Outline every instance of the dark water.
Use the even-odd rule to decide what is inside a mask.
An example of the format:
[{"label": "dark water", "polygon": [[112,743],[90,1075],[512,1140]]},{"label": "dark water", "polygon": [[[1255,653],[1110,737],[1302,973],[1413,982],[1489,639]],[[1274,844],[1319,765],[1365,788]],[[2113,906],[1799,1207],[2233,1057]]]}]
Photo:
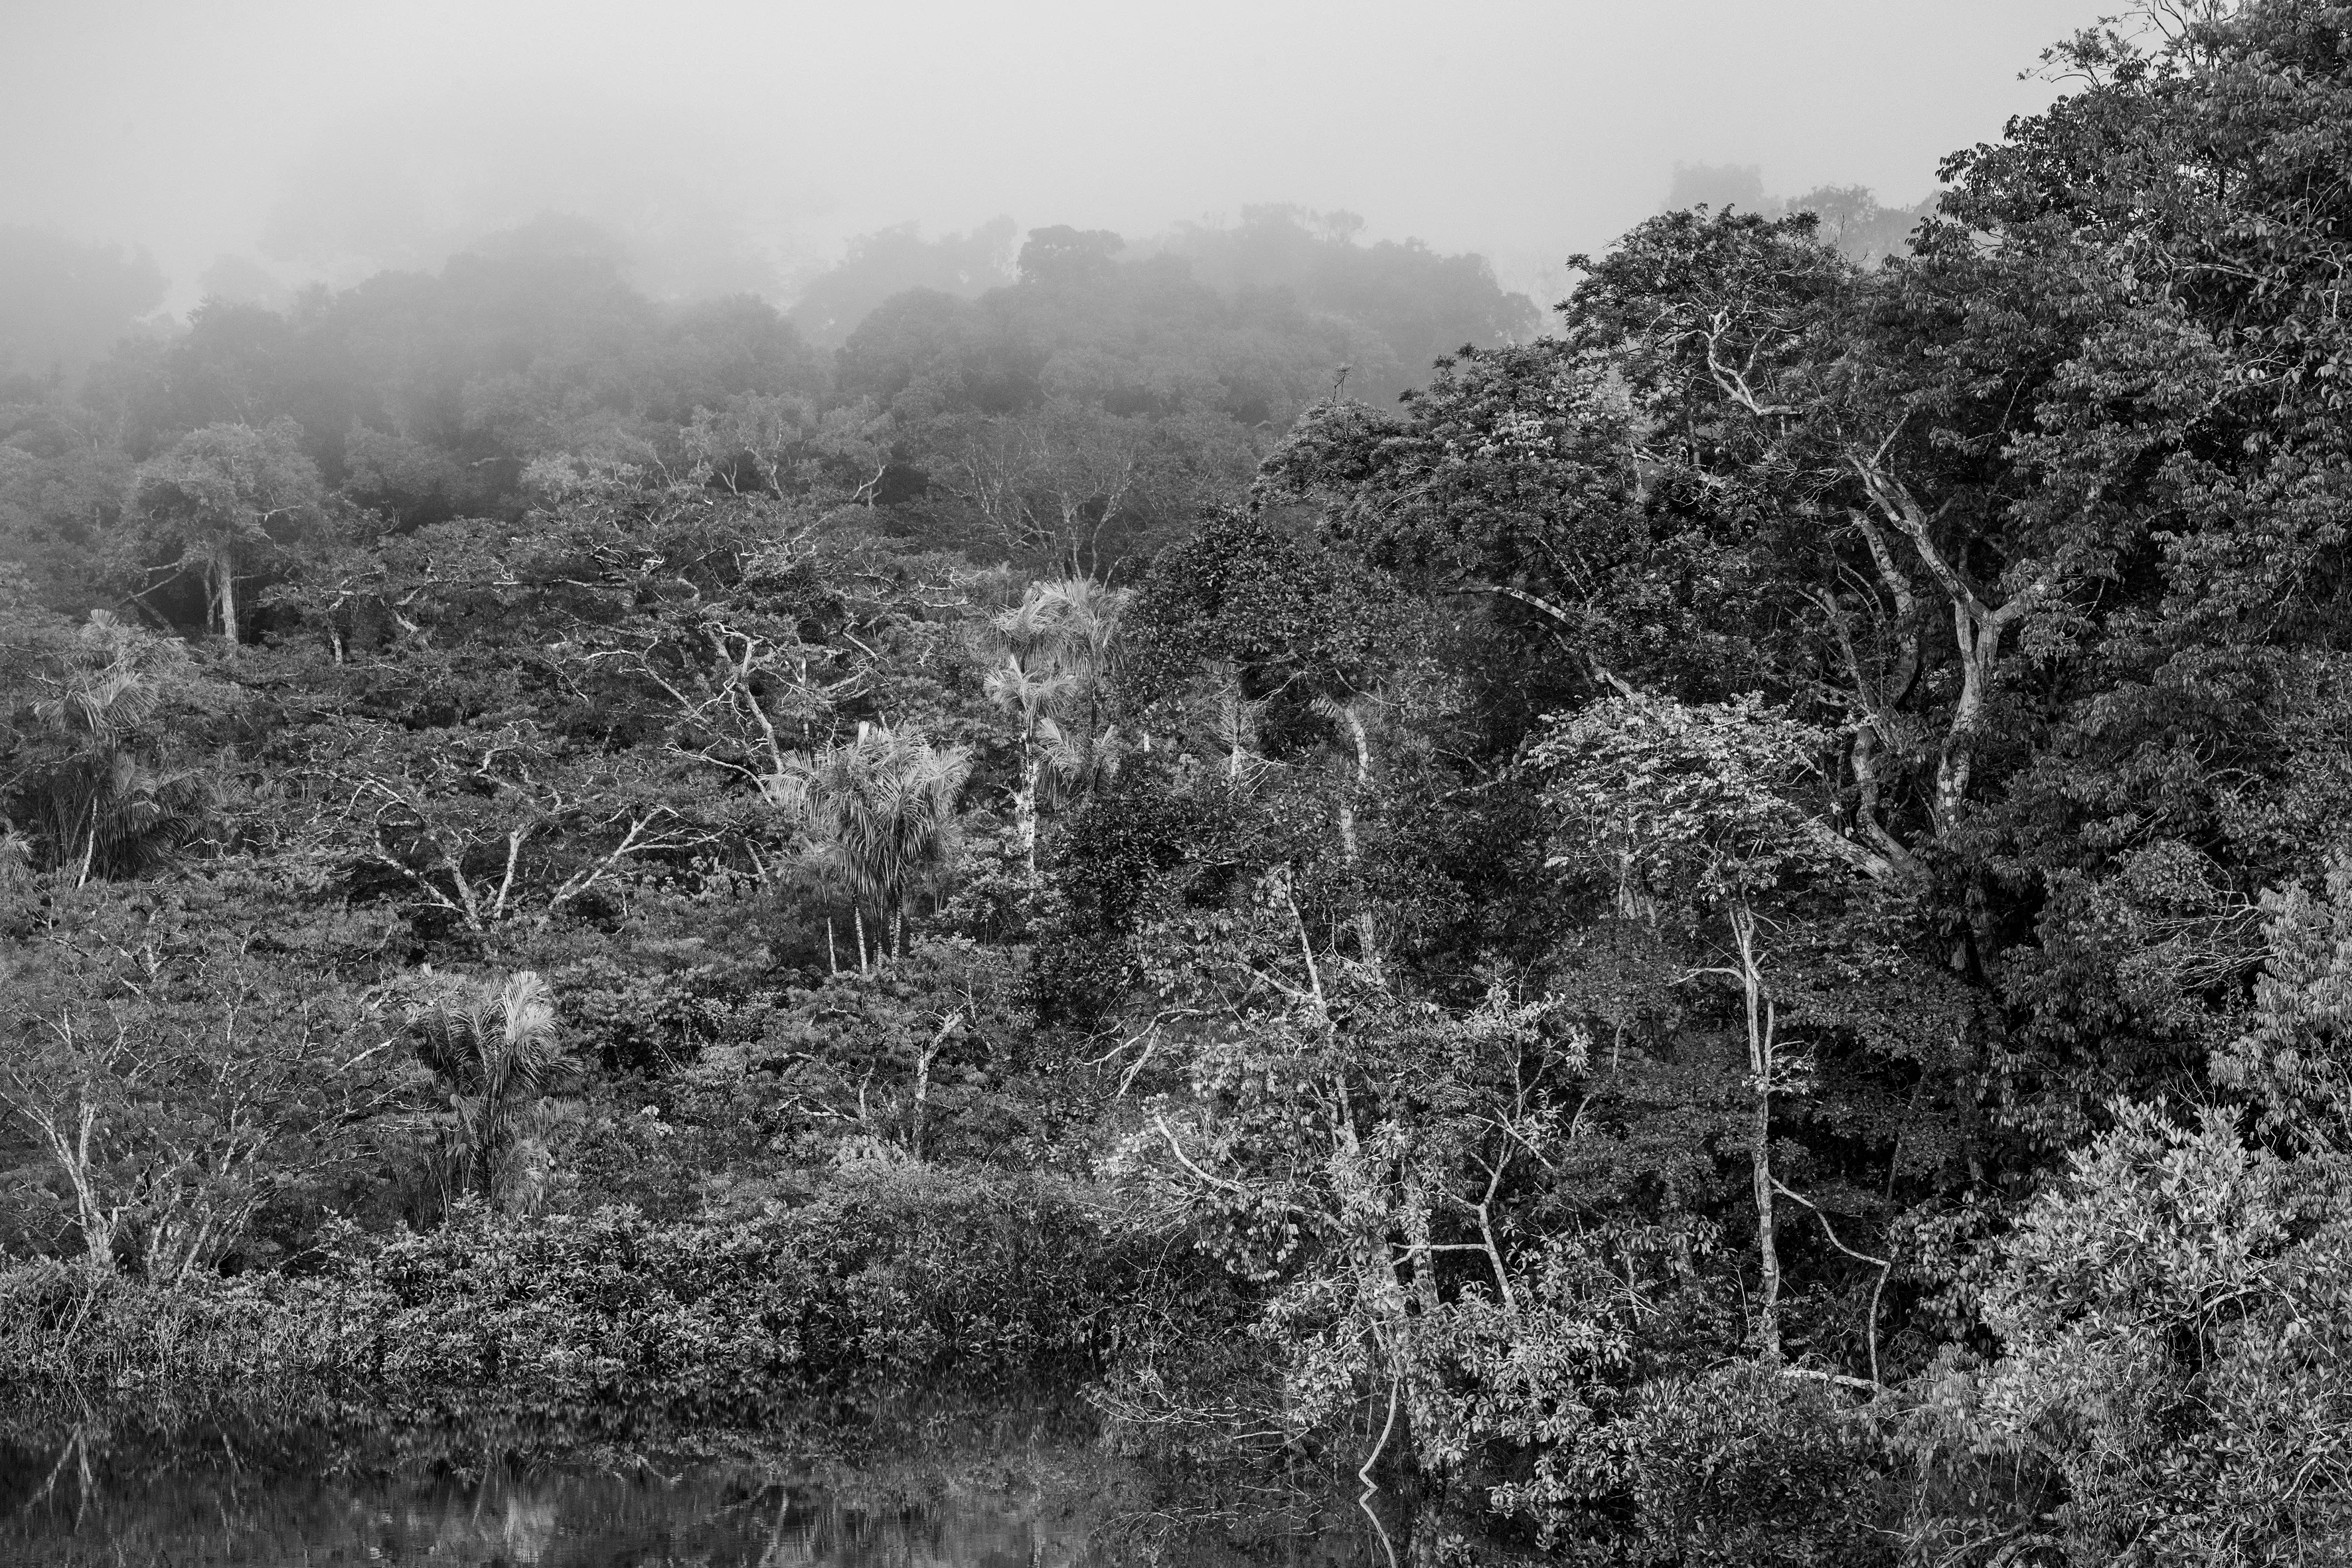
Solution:
[{"label": "dark water", "polygon": [[1343,1520],[1241,1530],[1190,1519],[1187,1503],[1097,1447],[1045,1432],[999,1429],[981,1442],[913,1443],[898,1454],[666,1458],[648,1453],[540,1454],[525,1461],[412,1445],[404,1451],[306,1437],[179,1434],[167,1442],[70,1428],[38,1439],[0,1440],[0,1567],[307,1568],[327,1564],[430,1564],[436,1568],[1063,1568],[1386,1563],[1372,1539]]},{"label": "dark water", "polygon": [[293,1565],[359,1563],[620,1568],[620,1564],[782,1565],[970,1564],[976,1568],[1115,1562],[1096,1536],[1103,1521],[1022,1492],[946,1486],[920,1496],[832,1490],[818,1481],[772,1482],[721,1468],[667,1477],[582,1474],[369,1483],[312,1477],[165,1477],[138,1490],[83,1497],[72,1484],[13,1516],[0,1540],[0,1560],[11,1564],[177,1564]]}]

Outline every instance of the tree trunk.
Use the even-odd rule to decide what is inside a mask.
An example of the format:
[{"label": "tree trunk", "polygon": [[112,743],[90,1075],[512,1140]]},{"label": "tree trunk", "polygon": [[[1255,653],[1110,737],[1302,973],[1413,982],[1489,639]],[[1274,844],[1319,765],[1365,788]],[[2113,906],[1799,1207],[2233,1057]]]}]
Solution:
[{"label": "tree trunk", "polygon": [[1021,846],[1028,876],[1034,883],[1036,876],[1036,845],[1038,827],[1037,802],[1041,766],[1033,735],[1024,732],[1020,779],[1014,796],[1016,835]]},{"label": "tree trunk", "polygon": [[1960,658],[1961,689],[1939,752],[1935,789],[1935,816],[1939,835],[1949,836],[1964,806],[1972,770],[1973,755],[2004,624],[2000,616],[1987,614],[1976,604],[1956,597],[1952,604],[1955,636]]},{"label": "tree trunk", "polygon": [[1400,1219],[1411,1255],[1414,1298],[1424,1319],[1433,1317],[1441,1308],[1433,1251],[1430,1203],[1425,1187],[1417,1177],[1407,1177],[1402,1186]]},{"label": "tree trunk", "polygon": [[864,975],[871,973],[866,939],[862,919],[862,910],[853,907],[853,920],[856,941],[859,973]]},{"label": "tree trunk", "polygon": [[949,1016],[919,1054],[918,1058],[911,1131],[911,1152],[916,1163],[921,1163],[925,1155],[928,1124],[928,1104],[933,1063],[946,1044],[954,1035],[964,1019],[960,1009]]},{"label": "tree trunk", "polygon": [[926,1049],[919,1056],[910,1128],[910,1154],[918,1165],[924,1161],[928,1114],[928,1102],[932,1058],[936,1047]]},{"label": "tree trunk", "polygon": [[[1897,479],[1858,454],[1850,459],[1885,519],[1908,538],[1950,602],[1961,677],[1960,690],[1938,754],[1933,806],[1938,837],[1949,835],[1965,805],[1981,721],[2004,631],[2058,589],[2054,576],[2044,574],[1997,608],[1986,605],[1953,562],[1947,560],[1932,536],[1932,519]],[[1908,591],[1874,530],[1864,530],[1882,573],[1906,619],[1909,613]]]},{"label": "tree trunk", "polygon": [[[1351,784],[1343,788],[1337,808],[1337,825],[1346,865],[1352,870],[1360,859],[1354,807],[1356,796],[1368,788],[1370,759],[1369,736],[1357,705],[1350,703],[1337,708],[1338,720],[1353,745],[1355,769]],[[1360,943],[1362,962],[1377,977],[1380,968],[1380,956],[1375,919],[1368,907],[1360,907],[1351,921]]]},{"label": "tree trunk", "polygon": [[1752,1100],[1749,1145],[1761,1282],[1757,1330],[1759,1352],[1767,1362],[1778,1362],[1782,1354],[1777,1306],[1781,1285],[1775,1230],[1775,1187],[1770,1161],[1770,1100],[1774,1068],[1773,1011],[1765,994],[1756,942],[1757,922],[1754,914],[1744,903],[1734,903],[1730,918],[1740,963],[1748,1048]]},{"label": "tree trunk", "polygon": [[[1349,920],[1359,942],[1362,963],[1378,977],[1381,963],[1375,921],[1370,907],[1360,907]],[[1360,857],[1352,802],[1343,795],[1337,807],[1338,827],[1342,847],[1344,864],[1352,869],[1358,863]]]},{"label": "tree trunk", "polygon": [[54,1116],[45,1112],[30,1117],[44,1136],[75,1194],[78,1224],[83,1235],[86,1266],[97,1273],[111,1274],[115,1271],[114,1243],[118,1211],[105,1206],[100,1197],[91,1146],[97,1122],[96,1110],[85,1100],[79,1105],[76,1136],[69,1139]]},{"label": "tree trunk", "polygon": [[79,888],[87,885],[93,872],[99,803],[98,796],[94,789],[89,816],[84,854],[81,858],[76,887]]},{"label": "tree trunk", "polygon": [[222,558],[214,564],[215,594],[219,629],[233,651],[238,644],[238,625],[234,584],[233,562]]},{"label": "tree trunk", "polygon": [[1758,1320],[1759,1350],[1766,1361],[1778,1362],[1781,1354],[1778,1311],[1780,1279],[1776,1244],[1773,1182],[1769,1149],[1769,1090],[1760,1088],[1755,1092],[1750,1131],[1751,1175],[1756,1205],[1761,1284]]}]

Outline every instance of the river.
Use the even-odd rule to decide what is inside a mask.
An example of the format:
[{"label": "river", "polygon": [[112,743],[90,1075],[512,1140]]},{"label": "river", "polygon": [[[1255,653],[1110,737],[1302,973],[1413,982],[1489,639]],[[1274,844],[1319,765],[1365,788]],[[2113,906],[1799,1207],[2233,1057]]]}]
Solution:
[{"label": "river", "polygon": [[375,1433],[362,1438],[218,1430],[127,1436],[85,1423],[0,1442],[0,1566],[33,1568],[310,1568],[314,1565],[429,1564],[436,1568],[1054,1568],[1387,1563],[1360,1515],[1215,1506],[1103,1451],[1080,1426],[1027,1413],[997,1420],[893,1427],[886,1445],[782,1446],[727,1455],[535,1447],[522,1458],[480,1439]]}]

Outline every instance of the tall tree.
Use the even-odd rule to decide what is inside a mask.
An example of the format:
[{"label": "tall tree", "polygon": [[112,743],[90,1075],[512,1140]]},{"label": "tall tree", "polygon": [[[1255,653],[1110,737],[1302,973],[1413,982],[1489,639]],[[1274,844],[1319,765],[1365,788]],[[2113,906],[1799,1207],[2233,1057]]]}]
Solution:
[{"label": "tall tree", "polygon": [[320,516],[322,491],[318,474],[299,447],[299,430],[288,420],[262,429],[242,425],[213,425],[190,433],[141,469],[133,507],[141,525],[136,542],[152,587],[158,574],[197,575],[204,586],[207,619],[234,649],[242,636],[236,584]]},{"label": "tall tree", "polygon": [[1802,1051],[1785,1037],[1789,1009],[1768,961],[1774,931],[1787,919],[1805,918],[1790,905],[1825,871],[1869,864],[1869,857],[1836,835],[1793,789],[1810,773],[1828,738],[1753,701],[1692,707],[1657,700],[1611,699],[1580,713],[1536,749],[1531,759],[1553,776],[1552,802],[1565,818],[1556,864],[1580,868],[1610,888],[1619,917],[1667,930],[1690,925],[1698,912],[1720,919],[1727,943],[1708,945],[1680,979],[1727,978],[1737,987],[1750,1108],[1746,1138],[1761,1286],[1755,1308],[1755,1341],[1767,1363],[1780,1360],[1782,1282],[1775,1213],[1787,1186],[1773,1168],[1772,1121],[1776,1100],[1799,1089],[1809,1076]]}]

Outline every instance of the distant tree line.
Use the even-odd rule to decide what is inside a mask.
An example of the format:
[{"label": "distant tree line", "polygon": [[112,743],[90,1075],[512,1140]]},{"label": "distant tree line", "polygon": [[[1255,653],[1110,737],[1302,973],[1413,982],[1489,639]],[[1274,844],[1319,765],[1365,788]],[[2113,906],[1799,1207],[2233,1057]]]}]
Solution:
[{"label": "distant tree line", "polygon": [[[892,527],[987,555],[1109,569],[1149,553],[1211,496],[1233,490],[1294,415],[1339,381],[1393,396],[1445,351],[1527,333],[1535,314],[1474,258],[1353,242],[1349,229],[1266,208],[1235,229],[1192,233],[1201,263],[1170,249],[1126,259],[1118,236],[1043,228],[1013,253],[1009,225],[933,243],[894,230],[864,240],[786,316],[751,297],[660,306],[625,284],[612,252],[566,223],[547,219],[455,258],[437,275],[388,273],[338,294],[314,289],[282,309],[214,296],[175,337],[152,331],[116,347],[92,339],[159,302],[163,284],[152,267],[16,231],[0,248],[0,369],[17,367],[0,390],[0,550],[32,571],[41,595],[63,607],[117,603],[174,626],[219,617],[223,589],[255,599],[303,545],[475,516],[520,517],[530,504],[526,470],[547,458],[679,471],[705,465],[715,486],[879,507]],[[220,479],[201,510],[193,498],[195,468]],[[317,492],[281,507],[259,493],[290,485]],[[191,517],[206,508],[209,542],[191,542]],[[234,481],[226,442],[250,447]]]}]

